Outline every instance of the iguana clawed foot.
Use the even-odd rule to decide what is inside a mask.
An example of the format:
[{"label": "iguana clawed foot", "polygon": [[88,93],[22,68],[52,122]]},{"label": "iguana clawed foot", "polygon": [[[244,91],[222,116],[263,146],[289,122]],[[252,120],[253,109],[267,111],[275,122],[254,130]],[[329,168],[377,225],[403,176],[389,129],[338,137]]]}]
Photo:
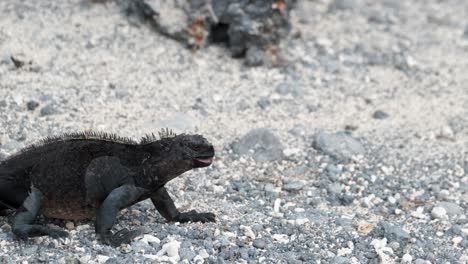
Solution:
[{"label": "iguana clawed foot", "polygon": [[37,225],[13,225],[13,232],[17,238],[21,239],[25,239],[29,237],[42,236],[46,235],[56,239],[70,236],[68,232],[59,228],[51,228],[43,226]]},{"label": "iguana clawed foot", "polygon": [[115,233],[113,233],[109,231],[103,235],[101,235],[102,240],[107,244],[113,246],[113,247],[117,247],[123,244],[130,244],[132,240],[136,237],[141,235],[145,233],[144,229],[141,229],[129,230],[126,228],[120,230]]},{"label": "iguana clawed foot", "polygon": [[195,210],[190,210],[192,211],[181,213],[175,217],[174,221],[181,222],[181,223],[190,222],[203,222],[201,223],[210,222],[215,222],[216,218],[215,214],[211,213],[199,213]]},{"label": "iguana clawed foot", "polygon": [[61,229],[55,228],[50,228],[48,231],[48,235],[55,239],[67,237],[69,236],[69,233],[66,231]]}]

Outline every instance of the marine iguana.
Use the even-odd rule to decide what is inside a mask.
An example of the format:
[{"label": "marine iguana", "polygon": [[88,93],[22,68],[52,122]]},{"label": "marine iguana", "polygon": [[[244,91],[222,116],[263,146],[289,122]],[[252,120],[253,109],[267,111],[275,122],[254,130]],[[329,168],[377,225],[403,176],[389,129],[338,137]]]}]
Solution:
[{"label": "marine iguana", "polygon": [[165,187],[166,183],[181,174],[194,168],[206,167],[212,163],[215,152],[213,146],[201,135],[174,134],[167,129],[160,132],[160,140],[153,134],[143,137],[140,142],[106,133],[94,132],[73,133],[44,139],[39,143],[26,148],[0,163],[0,211],[6,209],[15,209],[16,213],[13,220],[12,231],[19,238],[47,235],[57,238],[67,236],[67,231],[34,224],[34,220],[39,213],[52,218],[76,220],[95,218],[95,231],[105,243],[114,246],[129,242],[144,231],[123,229],[113,234],[111,229],[119,211],[140,201],[150,198],[155,207],[163,217],[169,221],[188,222],[215,222],[214,213],[199,213],[194,210],[187,212],[179,212]]}]

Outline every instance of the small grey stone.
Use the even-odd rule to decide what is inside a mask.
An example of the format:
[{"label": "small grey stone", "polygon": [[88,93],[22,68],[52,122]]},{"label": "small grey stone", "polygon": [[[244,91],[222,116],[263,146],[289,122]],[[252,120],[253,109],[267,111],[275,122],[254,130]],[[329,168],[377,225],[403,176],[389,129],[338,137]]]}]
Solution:
[{"label": "small grey stone", "polygon": [[22,55],[15,55],[13,56],[14,55],[10,56],[11,61],[12,61],[16,68],[20,68],[24,66],[25,64],[25,60],[26,60],[24,56]]},{"label": "small grey stone", "polygon": [[453,132],[453,133],[458,134],[464,131],[468,126],[468,120],[466,117],[459,115],[449,118],[448,123],[448,125]]},{"label": "small grey stone", "polygon": [[463,35],[465,38],[468,38],[468,24],[465,28]]},{"label": "small grey stone", "polygon": [[218,244],[219,246],[223,247],[227,247],[231,244],[230,243],[227,237],[220,235],[222,236],[217,236],[215,240]]},{"label": "small grey stone", "polygon": [[341,193],[342,187],[340,183],[333,183],[328,185],[327,190],[330,194],[337,194]]},{"label": "small grey stone", "polygon": [[389,114],[381,110],[378,110],[374,112],[373,117],[375,119],[385,119],[389,117]]},{"label": "small grey stone", "polygon": [[116,264],[121,263],[118,258],[115,258],[114,257],[107,259],[105,262],[105,264]]},{"label": "small grey stone", "polygon": [[291,179],[285,179],[284,181],[283,179],[283,184],[282,189],[288,191],[297,191],[301,190],[304,186],[305,184],[303,181]]},{"label": "small grey stone", "polygon": [[456,204],[451,202],[440,202],[436,204],[437,207],[441,207],[445,209],[447,214],[451,217],[457,215],[463,215],[464,213],[464,212],[463,208]]},{"label": "small grey stone", "polygon": [[240,253],[240,257],[243,259],[249,259],[249,249],[244,247],[245,248],[241,248],[239,251]]},{"label": "small grey stone", "polygon": [[380,8],[378,9],[372,9],[368,11],[368,20],[370,23],[385,24],[393,24],[397,22],[397,18],[393,15],[391,13],[385,12],[385,9]]},{"label": "small grey stone", "polygon": [[3,255],[4,256],[0,256],[0,264],[7,264],[14,263],[11,259],[10,257]]},{"label": "small grey stone", "polygon": [[333,133],[329,133],[321,131],[315,134],[312,146],[316,149],[323,152],[328,155],[338,160],[343,161],[350,161],[354,155],[361,155],[365,153],[364,148],[360,142],[348,134],[343,132]]},{"label": "small grey stone", "polygon": [[256,248],[262,249],[266,248],[266,243],[264,239],[256,239],[254,240],[252,245]]},{"label": "small grey stone", "polygon": [[192,250],[189,248],[180,248],[179,251],[179,255],[181,260],[187,259],[185,260],[192,261],[194,259],[197,254]]},{"label": "small grey stone", "polygon": [[252,47],[247,50],[245,60],[245,65],[252,67],[260,66],[264,64],[268,61],[268,57],[267,53],[259,48],[255,47]]},{"label": "small grey stone", "polygon": [[378,224],[383,228],[384,233],[384,237],[388,239],[389,242],[395,241],[396,242],[400,242],[398,243],[403,244],[407,243],[405,242],[410,239],[410,237],[409,233],[402,229],[401,227],[383,221]]},{"label": "small grey stone", "polygon": [[257,105],[263,110],[267,109],[271,104],[270,100],[266,97],[262,97],[257,101]]},{"label": "small grey stone", "polygon": [[1,232],[0,235],[0,240],[9,240],[10,235],[8,233],[4,233],[7,232],[11,231],[9,230],[7,231],[8,228],[2,228],[3,230],[2,234]]},{"label": "small grey stone", "polygon": [[395,68],[404,72],[408,72],[415,66],[414,64],[414,60],[410,55],[402,53],[396,53],[392,54],[392,61],[393,65]]},{"label": "small grey stone", "polygon": [[284,95],[291,94],[295,96],[299,96],[303,94],[303,91],[301,85],[296,82],[292,82],[288,81],[290,82],[282,82],[277,85],[275,89],[275,91],[279,94]]},{"label": "small grey stone", "polygon": [[36,101],[32,100],[28,102],[27,103],[27,110],[32,111],[34,111],[39,105],[40,104]]},{"label": "small grey stone", "polygon": [[[234,152],[240,155],[245,155],[247,154],[252,156],[254,160],[262,162],[266,161],[270,161],[279,160],[283,158],[283,147],[278,137],[270,130],[266,128],[258,128],[250,131],[237,142],[233,144],[233,148]],[[250,150],[254,150],[252,154]]]},{"label": "small grey stone", "polygon": [[270,183],[266,183],[264,187],[265,194],[270,197],[277,197],[279,196],[279,192],[276,189],[274,185]]},{"label": "small grey stone", "polygon": [[451,235],[461,235],[463,231],[461,230],[463,229],[462,226],[458,225],[453,225],[452,227],[447,230],[447,233]]},{"label": "small grey stone", "polygon": [[468,238],[465,237],[460,243],[459,246],[462,248],[468,248]]},{"label": "small grey stone", "polygon": [[325,169],[326,174],[328,177],[330,181],[334,182],[339,180],[338,174],[341,173],[342,170],[335,165],[333,164],[329,164]]},{"label": "small grey stone", "polygon": [[352,226],[352,219],[345,217],[340,217],[335,220],[335,224],[339,226]]},{"label": "small grey stone", "polygon": [[181,242],[180,248],[190,248],[192,247],[192,243],[188,240],[185,240]]},{"label": "small grey stone", "polygon": [[359,2],[358,0],[335,0],[331,2],[329,6],[329,11],[342,10],[347,10],[354,9],[358,6]]},{"label": "small grey stone", "polygon": [[415,264],[424,264],[427,262],[424,260],[419,258],[415,260],[414,263]]},{"label": "small grey stone", "polygon": [[68,264],[78,264],[82,263],[80,261],[77,257],[73,256],[69,257],[66,257],[65,259],[65,263]]},{"label": "small grey stone", "polygon": [[291,134],[295,136],[305,136],[306,132],[306,130],[305,126],[301,125],[295,125],[293,128],[288,131]]},{"label": "small grey stone", "polygon": [[139,240],[131,243],[131,248],[132,246],[133,251],[138,252],[143,252],[147,253],[151,252],[155,252],[156,250],[147,243],[144,242],[140,240]]},{"label": "small grey stone", "polygon": [[53,115],[58,113],[58,110],[56,105],[52,103],[49,103],[41,109],[40,114],[42,116],[46,116]]},{"label": "small grey stone", "polygon": [[332,261],[332,263],[339,264],[347,264],[351,262],[346,258],[341,256],[340,256],[335,256]]},{"label": "small grey stone", "polygon": [[264,228],[263,224],[256,224],[252,226],[252,231],[257,232],[263,231],[265,227]]},{"label": "small grey stone", "polygon": [[37,245],[32,245],[27,247],[26,246],[23,250],[23,253],[26,255],[35,255],[37,253],[38,247]]},{"label": "small grey stone", "polygon": [[399,249],[400,248],[400,244],[398,242],[394,241],[393,241],[389,243],[389,247],[393,249],[395,251]]}]

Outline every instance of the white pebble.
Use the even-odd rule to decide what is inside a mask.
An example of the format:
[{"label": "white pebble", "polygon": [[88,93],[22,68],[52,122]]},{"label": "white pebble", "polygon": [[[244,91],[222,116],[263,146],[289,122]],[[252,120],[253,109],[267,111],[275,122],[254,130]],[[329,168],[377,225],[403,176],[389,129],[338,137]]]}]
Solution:
[{"label": "white pebble", "polygon": [[33,239],[36,244],[39,244],[43,242],[44,240],[44,238],[42,237],[34,237]]},{"label": "white pebble", "polygon": [[207,249],[201,249],[199,252],[199,256],[200,256],[205,259],[209,257],[209,255],[206,250]]},{"label": "white pebble", "polygon": [[457,236],[453,238],[452,241],[454,245],[454,247],[458,247],[458,244],[464,239],[462,238],[463,237]]},{"label": "white pebble", "polygon": [[411,263],[412,261],[412,256],[409,254],[407,253],[403,255],[402,258],[402,263]]},{"label": "white pebble", "polygon": [[214,96],[213,94],[213,99],[215,102],[219,102],[222,101],[223,97],[221,95],[217,94],[215,94]]},{"label": "white pebble", "polygon": [[82,225],[80,225],[76,227],[76,230],[79,231],[90,229],[90,225],[86,224]]},{"label": "white pebble", "polygon": [[73,222],[67,222],[66,225],[65,225],[68,230],[71,230],[75,228],[75,226]]},{"label": "white pebble", "polygon": [[143,254],[143,258],[144,257],[155,261],[159,259],[157,255],[147,254]]},{"label": "white pebble", "polygon": [[393,249],[390,249],[392,248],[386,246],[387,244],[387,240],[388,239],[384,238],[380,240],[378,239],[374,239],[371,243],[380,259],[380,263],[387,263],[385,264],[395,263],[391,257],[387,254],[393,254]]},{"label": "white pebble", "polygon": [[431,214],[432,217],[438,219],[443,219],[447,218],[447,214],[446,209],[442,207],[437,206],[432,209]]},{"label": "white pebble", "polygon": [[194,257],[193,262],[193,263],[197,264],[201,264],[204,263],[204,258],[199,255],[198,255]]},{"label": "white pebble", "polygon": [[344,256],[352,254],[353,250],[354,249],[348,248],[340,248],[339,250],[338,248],[337,255],[340,256]]},{"label": "white pebble", "polygon": [[246,236],[252,239],[255,239],[256,237],[255,233],[252,230],[249,226],[246,226],[242,225],[241,224],[240,229],[243,231]]},{"label": "white pebble", "polygon": [[288,157],[296,155],[299,155],[301,153],[301,149],[297,148],[286,148],[288,149],[284,149],[283,152],[284,156]]},{"label": "white pebble", "polygon": [[425,219],[427,218],[425,214],[423,213],[424,209],[423,207],[418,207],[416,210],[411,212],[411,216],[412,216],[419,219]]},{"label": "white pebble", "polygon": [[97,258],[97,262],[100,263],[105,263],[109,258],[108,256],[100,255],[98,255]]},{"label": "white pebble", "polygon": [[276,213],[280,213],[279,212],[281,201],[281,199],[277,198],[274,203],[273,211]]},{"label": "white pebble", "polygon": [[163,245],[161,250],[157,253],[158,256],[162,256],[166,253],[169,257],[178,259],[179,257],[179,252],[180,242],[179,242],[175,240],[173,241],[171,241]]},{"label": "white pebble", "polygon": [[440,129],[439,134],[438,136],[447,139],[454,139],[455,135],[455,134],[451,128],[450,126],[445,126]]},{"label": "white pebble", "polygon": [[285,234],[273,234],[272,236],[274,240],[275,240],[281,243],[288,243],[289,241],[289,239],[287,235]]},{"label": "white pebble", "polygon": [[79,259],[80,263],[87,263],[91,260],[91,256],[89,255],[84,255],[83,257],[82,255]]},{"label": "white pebble", "polygon": [[388,166],[381,166],[381,168],[382,172],[386,175],[390,175],[394,170],[395,169],[391,166],[387,167]]},{"label": "white pebble", "polygon": [[298,218],[300,219],[296,219],[295,221],[297,225],[302,225],[310,221],[308,220],[310,219],[304,218]]},{"label": "white pebble", "polygon": [[160,243],[160,239],[156,237],[151,235],[146,234],[142,237],[141,241],[147,243],[154,243],[158,244]]}]

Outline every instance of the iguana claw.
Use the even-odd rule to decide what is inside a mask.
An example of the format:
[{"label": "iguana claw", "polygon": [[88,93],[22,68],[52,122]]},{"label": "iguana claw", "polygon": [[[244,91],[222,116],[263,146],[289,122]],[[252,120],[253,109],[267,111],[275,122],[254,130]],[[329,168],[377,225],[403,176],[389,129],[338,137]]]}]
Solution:
[{"label": "iguana claw", "polygon": [[114,247],[117,247],[123,244],[129,244],[136,237],[145,233],[146,232],[142,229],[129,230],[126,228],[120,230],[115,233],[110,232],[110,231],[103,235],[101,235],[101,237],[105,243]]},{"label": "iguana claw", "polygon": [[188,212],[180,213],[174,220],[181,223],[188,222],[203,222],[201,223],[210,222],[215,222],[216,218],[215,214],[209,212],[205,213],[199,213],[194,210],[192,210]]}]

